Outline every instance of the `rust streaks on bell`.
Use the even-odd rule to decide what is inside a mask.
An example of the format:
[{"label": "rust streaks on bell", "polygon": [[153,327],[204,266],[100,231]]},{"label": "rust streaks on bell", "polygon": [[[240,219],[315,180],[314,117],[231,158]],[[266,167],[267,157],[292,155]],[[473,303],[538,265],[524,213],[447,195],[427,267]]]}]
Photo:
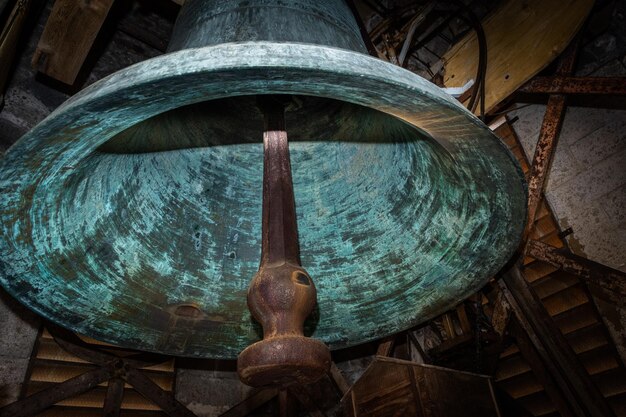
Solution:
[{"label": "rust streaks on bell", "polygon": [[248,305],[254,318],[263,325],[264,339],[248,347],[238,356],[238,373],[243,382],[252,386],[287,386],[297,383],[304,384],[316,381],[326,373],[330,366],[330,352],[327,346],[319,340],[304,337],[303,323],[315,308],[317,295],[315,287],[309,275],[301,266],[296,214],[287,135],[284,114],[290,96],[259,96],[258,105],[265,117],[262,224],[262,250],[259,270],[252,281],[248,293]]}]

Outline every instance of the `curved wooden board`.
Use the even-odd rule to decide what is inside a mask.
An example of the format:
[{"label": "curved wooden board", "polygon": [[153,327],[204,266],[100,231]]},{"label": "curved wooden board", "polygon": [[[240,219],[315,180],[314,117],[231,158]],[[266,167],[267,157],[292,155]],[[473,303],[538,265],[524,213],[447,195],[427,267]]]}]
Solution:
[{"label": "curved wooden board", "polygon": [[[482,22],[487,41],[488,56],[485,89],[486,96],[485,109],[487,113],[548,65],[565,49],[584,22],[594,4],[594,0],[507,0]],[[479,49],[475,33],[472,31],[450,49],[443,57],[445,87],[460,87],[476,77]]]}]

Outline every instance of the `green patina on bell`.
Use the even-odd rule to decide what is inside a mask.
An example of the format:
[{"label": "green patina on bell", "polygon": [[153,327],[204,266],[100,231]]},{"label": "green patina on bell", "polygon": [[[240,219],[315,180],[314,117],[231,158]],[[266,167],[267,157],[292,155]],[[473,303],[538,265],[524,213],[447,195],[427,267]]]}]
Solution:
[{"label": "green patina on bell", "polygon": [[286,112],[302,262],[317,286],[318,307],[307,323],[306,332],[336,348],[358,344],[411,327],[442,312],[481,287],[513,254],[524,226],[526,198],[524,178],[514,159],[496,137],[458,102],[413,73],[367,55],[354,18],[342,0],[187,0],[174,30],[169,53],[119,71],[71,98],[12,147],[0,164],[1,284],[15,297],[48,319],[78,332],[127,347],[191,357],[232,358],[261,335],[246,306],[246,291],[260,260],[263,156],[263,118],[254,101],[258,94],[289,94],[295,97]]}]

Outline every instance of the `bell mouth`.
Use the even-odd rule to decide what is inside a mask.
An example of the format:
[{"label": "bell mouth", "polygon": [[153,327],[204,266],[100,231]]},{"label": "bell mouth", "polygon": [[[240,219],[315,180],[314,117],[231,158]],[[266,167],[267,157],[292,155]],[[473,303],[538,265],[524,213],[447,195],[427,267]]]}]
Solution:
[{"label": "bell mouth", "polygon": [[[303,102],[302,108],[287,113],[302,262],[318,287],[318,308],[306,331],[334,349],[358,344],[411,327],[438,314],[479,288],[512,256],[524,226],[526,194],[523,175],[503,145],[467,111],[432,85],[405,70],[358,53],[311,45],[260,42],[224,45],[175,52],[126,68],[76,95],[17,143],[0,163],[2,184],[0,281],[11,294],[47,318],[80,333],[123,346],[183,356],[232,359],[260,335],[246,308],[245,291],[258,266],[260,247],[262,132],[250,103],[255,94],[293,94]],[[200,311],[195,315],[173,314],[171,306],[192,305]],[[211,119],[221,114],[238,125],[228,129]],[[195,122],[202,128],[173,124],[172,117]]]}]

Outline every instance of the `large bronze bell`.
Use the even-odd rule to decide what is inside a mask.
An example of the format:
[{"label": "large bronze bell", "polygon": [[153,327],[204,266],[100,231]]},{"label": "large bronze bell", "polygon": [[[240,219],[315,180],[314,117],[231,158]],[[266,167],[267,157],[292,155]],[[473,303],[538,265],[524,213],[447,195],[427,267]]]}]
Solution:
[{"label": "large bronze bell", "polygon": [[[512,256],[524,228],[526,195],[523,175],[506,148],[480,121],[437,87],[410,72],[367,55],[354,18],[343,0],[187,0],[176,23],[169,53],[119,71],[71,98],[12,147],[0,164],[1,284],[15,297],[48,319],[79,333],[126,347],[188,357],[233,358],[263,336],[261,326],[251,317],[245,298],[251,279],[262,266],[250,290],[249,305],[265,330],[265,340],[246,349],[239,360],[243,381],[256,385],[311,381],[323,373],[330,357],[322,341],[332,349],[354,345],[407,329],[442,312],[481,287]],[[264,188],[264,130],[266,173]]]}]

